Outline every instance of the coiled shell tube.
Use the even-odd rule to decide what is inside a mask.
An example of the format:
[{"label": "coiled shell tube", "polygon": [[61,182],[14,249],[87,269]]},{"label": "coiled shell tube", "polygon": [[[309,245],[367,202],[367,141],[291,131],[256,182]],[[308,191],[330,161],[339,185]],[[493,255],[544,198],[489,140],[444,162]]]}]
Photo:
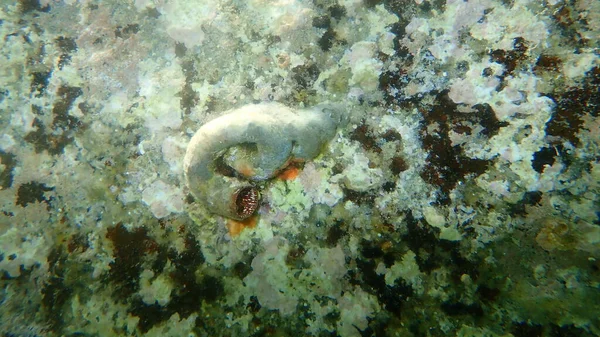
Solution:
[{"label": "coiled shell tube", "polygon": [[[336,128],[342,119],[341,109],[338,105],[327,103],[321,104],[309,109],[294,110],[278,103],[250,104],[231,111],[203,125],[194,135],[189,143],[183,163],[186,182],[192,194],[212,212],[225,217],[237,220],[244,220],[258,209],[260,195],[253,183],[266,180],[274,176],[292,160],[309,160],[317,156],[325,145],[335,134]],[[224,164],[235,173],[230,177],[221,173]]]}]

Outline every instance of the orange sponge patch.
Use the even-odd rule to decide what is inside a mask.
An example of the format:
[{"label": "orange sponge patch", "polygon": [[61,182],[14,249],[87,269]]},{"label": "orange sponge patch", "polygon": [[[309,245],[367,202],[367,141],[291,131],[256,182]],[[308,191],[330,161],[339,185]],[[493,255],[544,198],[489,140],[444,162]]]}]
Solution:
[{"label": "orange sponge patch", "polygon": [[302,165],[303,167],[302,162],[293,162],[285,168],[279,173],[277,177],[282,180],[293,180],[298,177],[301,171]]},{"label": "orange sponge patch", "polygon": [[226,224],[230,235],[231,236],[233,237],[238,235],[246,228],[255,228],[258,222],[258,215],[253,215],[247,219],[239,221],[238,220],[228,219]]}]

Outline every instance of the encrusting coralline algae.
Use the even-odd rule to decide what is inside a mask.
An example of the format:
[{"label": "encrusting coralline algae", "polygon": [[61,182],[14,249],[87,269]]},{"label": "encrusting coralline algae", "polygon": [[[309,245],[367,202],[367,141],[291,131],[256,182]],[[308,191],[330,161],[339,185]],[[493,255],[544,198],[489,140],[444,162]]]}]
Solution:
[{"label": "encrusting coralline algae", "polygon": [[[0,4],[0,336],[178,336],[461,337],[600,336],[600,118],[600,0],[168,0],[22,0]],[[253,225],[234,235],[232,223],[253,212]],[[336,102],[332,121],[322,110],[324,102]],[[261,123],[251,128],[248,110],[270,110],[252,117]],[[193,150],[189,167],[183,165],[187,147]],[[306,127],[306,118],[319,122],[318,128]]]}]

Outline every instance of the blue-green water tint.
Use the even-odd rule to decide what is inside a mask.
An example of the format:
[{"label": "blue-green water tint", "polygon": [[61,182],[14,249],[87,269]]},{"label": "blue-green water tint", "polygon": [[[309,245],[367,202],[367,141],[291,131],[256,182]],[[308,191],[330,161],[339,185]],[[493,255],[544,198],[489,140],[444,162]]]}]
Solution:
[{"label": "blue-green water tint", "polygon": [[[1,50],[0,133],[0,330],[4,336],[600,336],[600,252],[598,136],[600,8],[597,1],[439,1],[263,0],[84,2],[42,0],[5,2],[0,7]],[[249,104],[274,101],[301,111],[327,101],[341,105],[348,122],[314,159],[290,163],[273,178],[255,184],[262,198],[256,217],[243,224],[214,215],[191,195],[184,179],[182,162],[190,138],[202,125],[233,109]],[[227,178],[243,179],[240,169],[223,159],[218,172]]]}]

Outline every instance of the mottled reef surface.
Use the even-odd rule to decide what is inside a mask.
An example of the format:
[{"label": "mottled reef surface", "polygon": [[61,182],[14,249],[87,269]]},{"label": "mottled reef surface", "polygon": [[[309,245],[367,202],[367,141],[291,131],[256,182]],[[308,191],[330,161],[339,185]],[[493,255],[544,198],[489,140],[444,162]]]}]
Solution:
[{"label": "mottled reef surface", "polygon": [[[600,0],[229,0],[195,1],[136,0],[120,1],[2,0],[0,4],[0,328],[1,337],[34,336],[502,336],[600,336],[600,54]],[[295,166],[279,177],[260,183],[261,202],[253,228],[233,231],[231,223],[202,209],[184,184],[182,162],[188,141],[200,126],[227,111],[247,104],[271,101],[301,110],[326,101],[342,104],[347,122],[316,158]]]}]

